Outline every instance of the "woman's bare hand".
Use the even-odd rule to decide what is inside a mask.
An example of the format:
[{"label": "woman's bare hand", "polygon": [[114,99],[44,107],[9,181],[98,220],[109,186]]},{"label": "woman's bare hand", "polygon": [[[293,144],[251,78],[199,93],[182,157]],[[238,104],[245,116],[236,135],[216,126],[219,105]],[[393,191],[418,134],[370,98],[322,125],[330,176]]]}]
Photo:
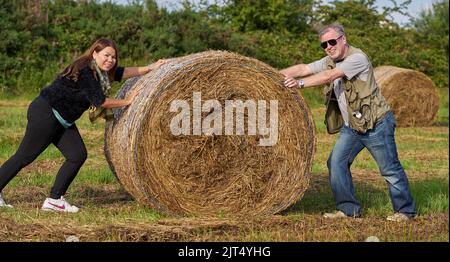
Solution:
[{"label": "woman's bare hand", "polygon": [[151,71],[155,70],[168,61],[164,59],[159,59],[158,61],[149,65],[149,67]]},{"label": "woman's bare hand", "polygon": [[126,96],[126,100],[128,101],[128,104],[131,104],[137,95],[138,95],[142,92],[143,88],[143,86],[141,86],[139,87],[134,89],[128,92]]}]

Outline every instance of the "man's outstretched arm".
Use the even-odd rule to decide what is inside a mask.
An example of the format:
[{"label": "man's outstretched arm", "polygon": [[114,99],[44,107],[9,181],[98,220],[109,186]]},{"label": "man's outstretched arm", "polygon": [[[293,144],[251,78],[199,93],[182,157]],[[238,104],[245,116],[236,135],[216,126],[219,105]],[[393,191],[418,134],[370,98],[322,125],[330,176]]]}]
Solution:
[{"label": "man's outstretched arm", "polygon": [[343,71],[342,70],[338,68],[333,68],[335,69],[325,70],[320,72],[312,75],[300,80],[296,80],[295,78],[291,77],[286,77],[284,83],[285,86],[289,88],[295,88],[300,86],[298,81],[303,81],[303,87],[309,87],[321,85],[330,83],[336,79],[344,76],[345,75]]},{"label": "man's outstretched arm", "polygon": [[299,64],[280,70],[280,73],[284,75],[287,78],[293,78],[304,77],[312,74],[312,72],[308,65],[304,64]]}]

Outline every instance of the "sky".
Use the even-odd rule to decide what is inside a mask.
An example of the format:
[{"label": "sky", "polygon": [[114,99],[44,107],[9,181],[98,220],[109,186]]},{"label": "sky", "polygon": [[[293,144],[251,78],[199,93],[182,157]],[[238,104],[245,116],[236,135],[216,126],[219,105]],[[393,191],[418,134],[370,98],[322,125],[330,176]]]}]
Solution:
[{"label": "sky", "polygon": [[[418,16],[422,10],[430,9],[432,7],[432,3],[436,1],[434,0],[413,0],[409,5],[408,10],[409,14],[413,16],[414,17],[418,17]],[[409,20],[409,18],[405,16],[398,14],[394,14],[394,20],[397,24],[402,25],[406,24]],[[390,0],[377,0],[375,5],[379,7],[379,11],[382,11],[382,6],[392,7],[393,6]],[[396,2],[405,2],[400,0]]]},{"label": "sky", "polygon": [[[432,3],[437,0],[413,0],[409,5],[408,12],[414,17],[418,17],[418,16],[422,10],[432,8]],[[156,0],[156,1],[160,7],[166,7],[168,10],[175,9],[181,5],[177,4],[181,1],[173,0]],[[393,17],[395,22],[400,25],[405,25],[409,20],[409,18],[400,14],[394,14]],[[383,6],[391,7],[393,6],[390,0],[377,0],[375,5],[378,7],[381,13]],[[112,0],[117,3],[126,4],[129,0]],[[396,0],[396,2],[400,3],[404,2],[404,0]],[[193,2],[198,2],[198,0],[190,0]],[[325,0],[325,2],[330,2],[333,0]],[[214,2],[213,0],[209,1]]]}]

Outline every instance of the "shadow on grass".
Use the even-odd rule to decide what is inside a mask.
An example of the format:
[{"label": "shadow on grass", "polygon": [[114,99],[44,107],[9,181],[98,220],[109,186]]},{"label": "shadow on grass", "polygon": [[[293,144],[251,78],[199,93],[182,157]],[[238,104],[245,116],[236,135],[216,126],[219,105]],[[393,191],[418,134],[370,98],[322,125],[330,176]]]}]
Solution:
[{"label": "shadow on grass", "polygon": [[80,192],[74,193],[73,197],[81,200],[85,204],[92,204],[98,206],[114,204],[124,204],[133,201],[133,197],[122,188],[117,189],[117,188],[110,189],[106,189],[97,187],[91,187],[87,186],[89,187],[84,187]]},{"label": "shadow on grass", "polygon": [[[411,192],[416,203],[416,207],[419,215],[427,215],[435,213],[443,213],[449,211],[449,184],[448,179],[438,178],[432,178],[413,181],[410,181],[410,186]],[[303,198],[288,209],[282,212],[283,215],[304,213],[309,214],[321,214],[325,212],[331,212],[335,210],[335,205],[331,189],[328,180],[322,178],[319,180],[313,176],[313,179],[308,190],[304,194]],[[357,197],[362,207],[363,215],[385,215],[393,212],[392,206],[387,185],[378,183],[358,180],[354,181],[354,185]]]},{"label": "shadow on grass", "polygon": [[432,124],[432,126],[441,127],[447,127],[449,126],[448,117],[446,118],[448,119],[441,121],[437,121]]}]

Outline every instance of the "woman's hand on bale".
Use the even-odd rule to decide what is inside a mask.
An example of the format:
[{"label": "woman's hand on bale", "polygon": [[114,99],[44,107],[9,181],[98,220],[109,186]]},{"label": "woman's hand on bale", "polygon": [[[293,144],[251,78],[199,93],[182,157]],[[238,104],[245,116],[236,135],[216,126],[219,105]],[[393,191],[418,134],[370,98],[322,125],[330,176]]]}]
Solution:
[{"label": "woman's hand on bale", "polygon": [[155,70],[168,61],[164,59],[159,59],[158,61],[149,65],[148,66],[150,70],[151,71]]},{"label": "woman's hand on bale", "polygon": [[134,99],[142,90],[142,86],[140,87],[139,87],[128,92],[128,95],[127,93],[126,99],[128,103],[128,105],[132,103]]}]

